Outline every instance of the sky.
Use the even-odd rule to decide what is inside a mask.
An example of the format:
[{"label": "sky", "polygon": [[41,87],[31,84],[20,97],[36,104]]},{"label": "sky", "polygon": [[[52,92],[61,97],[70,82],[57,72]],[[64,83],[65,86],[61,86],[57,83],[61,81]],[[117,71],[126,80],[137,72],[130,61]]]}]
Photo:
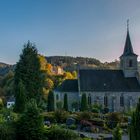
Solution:
[{"label": "sky", "polygon": [[129,25],[130,35],[133,46],[134,52],[140,56],[140,0],[0,0],[0,61],[5,63],[14,64],[19,60],[19,55],[21,54],[24,44],[29,40],[34,43],[35,43],[39,53],[46,56],[62,55],[73,56],[79,56],[90,57],[98,59],[103,62],[107,61],[109,62],[119,58],[123,51],[126,37],[126,22],[128,18],[130,20]]}]

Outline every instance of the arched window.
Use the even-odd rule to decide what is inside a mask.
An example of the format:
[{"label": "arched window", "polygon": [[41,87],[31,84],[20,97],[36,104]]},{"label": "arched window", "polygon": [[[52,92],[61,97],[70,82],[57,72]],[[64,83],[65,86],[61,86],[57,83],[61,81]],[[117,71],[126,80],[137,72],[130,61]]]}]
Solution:
[{"label": "arched window", "polygon": [[56,100],[59,100],[59,95],[57,93],[56,98]]},{"label": "arched window", "polygon": [[129,60],[129,67],[132,67],[132,60]]},{"label": "arched window", "polygon": [[123,107],[124,107],[124,96],[122,94],[120,97],[120,106]]},{"label": "arched window", "polygon": [[133,101],[132,96],[129,96],[128,99],[128,107],[129,109],[132,108],[133,104]]},{"label": "arched window", "polygon": [[111,111],[114,112],[115,106],[115,96],[112,96],[111,103]]},{"label": "arched window", "polygon": [[88,105],[91,105],[91,95],[89,93],[88,98]]},{"label": "arched window", "polygon": [[108,105],[108,98],[106,94],[104,97],[104,106],[107,107]]}]

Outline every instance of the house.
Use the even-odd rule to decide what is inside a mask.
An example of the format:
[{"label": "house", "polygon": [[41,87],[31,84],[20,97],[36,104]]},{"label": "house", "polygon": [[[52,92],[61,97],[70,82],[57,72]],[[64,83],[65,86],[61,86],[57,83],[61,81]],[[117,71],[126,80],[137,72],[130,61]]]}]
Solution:
[{"label": "house", "polygon": [[7,108],[11,108],[14,104],[15,106],[15,98],[12,98],[12,97],[8,100],[7,101]]},{"label": "house", "polygon": [[56,75],[63,75],[64,71],[62,67],[58,66],[53,66],[51,72]]},{"label": "house", "polygon": [[100,70],[94,69],[79,69],[78,72],[78,79],[74,80],[65,80],[59,88],[58,88],[54,91],[55,97],[55,102],[56,104],[59,100],[63,103],[65,93],[66,95],[67,93],[68,100],[68,104],[69,110],[73,110],[73,103],[76,102],[79,104],[79,108],[80,110],[80,106],[81,98],[82,94],[86,94],[87,101],[89,105],[95,104],[96,103],[100,104],[104,107],[108,108],[110,112],[128,110],[136,106],[137,103],[140,96],[140,79],[137,59],[138,55],[134,53],[129,33],[129,29],[127,27],[127,33],[126,40],[123,53],[120,57],[120,68],[116,70],[104,69]]}]

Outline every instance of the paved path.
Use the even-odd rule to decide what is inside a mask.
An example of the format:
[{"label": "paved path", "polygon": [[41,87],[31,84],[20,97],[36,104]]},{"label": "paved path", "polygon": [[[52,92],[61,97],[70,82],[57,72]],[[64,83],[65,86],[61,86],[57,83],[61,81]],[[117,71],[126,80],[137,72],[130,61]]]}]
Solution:
[{"label": "paved path", "polygon": [[[103,136],[105,138],[112,137],[114,135],[110,134],[96,133],[80,132],[82,131],[79,132],[77,131],[74,132],[85,135],[86,137],[93,138],[98,138],[99,136]],[[122,138],[122,140],[129,140],[129,139],[128,135],[123,135]]]}]

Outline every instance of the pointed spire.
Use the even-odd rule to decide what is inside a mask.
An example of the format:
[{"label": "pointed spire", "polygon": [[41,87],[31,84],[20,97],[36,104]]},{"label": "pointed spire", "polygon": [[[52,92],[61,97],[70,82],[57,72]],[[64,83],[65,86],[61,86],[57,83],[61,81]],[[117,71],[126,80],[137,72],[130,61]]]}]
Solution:
[{"label": "pointed spire", "polygon": [[133,47],[132,46],[130,37],[129,32],[129,18],[127,21],[127,33],[125,45],[123,55],[124,56],[132,55],[131,56],[133,55],[137,55],[133,52]]},{"label": "pointed spire", "polygon": [[129,32],[129,19],[127,19],[127,32]]}]

